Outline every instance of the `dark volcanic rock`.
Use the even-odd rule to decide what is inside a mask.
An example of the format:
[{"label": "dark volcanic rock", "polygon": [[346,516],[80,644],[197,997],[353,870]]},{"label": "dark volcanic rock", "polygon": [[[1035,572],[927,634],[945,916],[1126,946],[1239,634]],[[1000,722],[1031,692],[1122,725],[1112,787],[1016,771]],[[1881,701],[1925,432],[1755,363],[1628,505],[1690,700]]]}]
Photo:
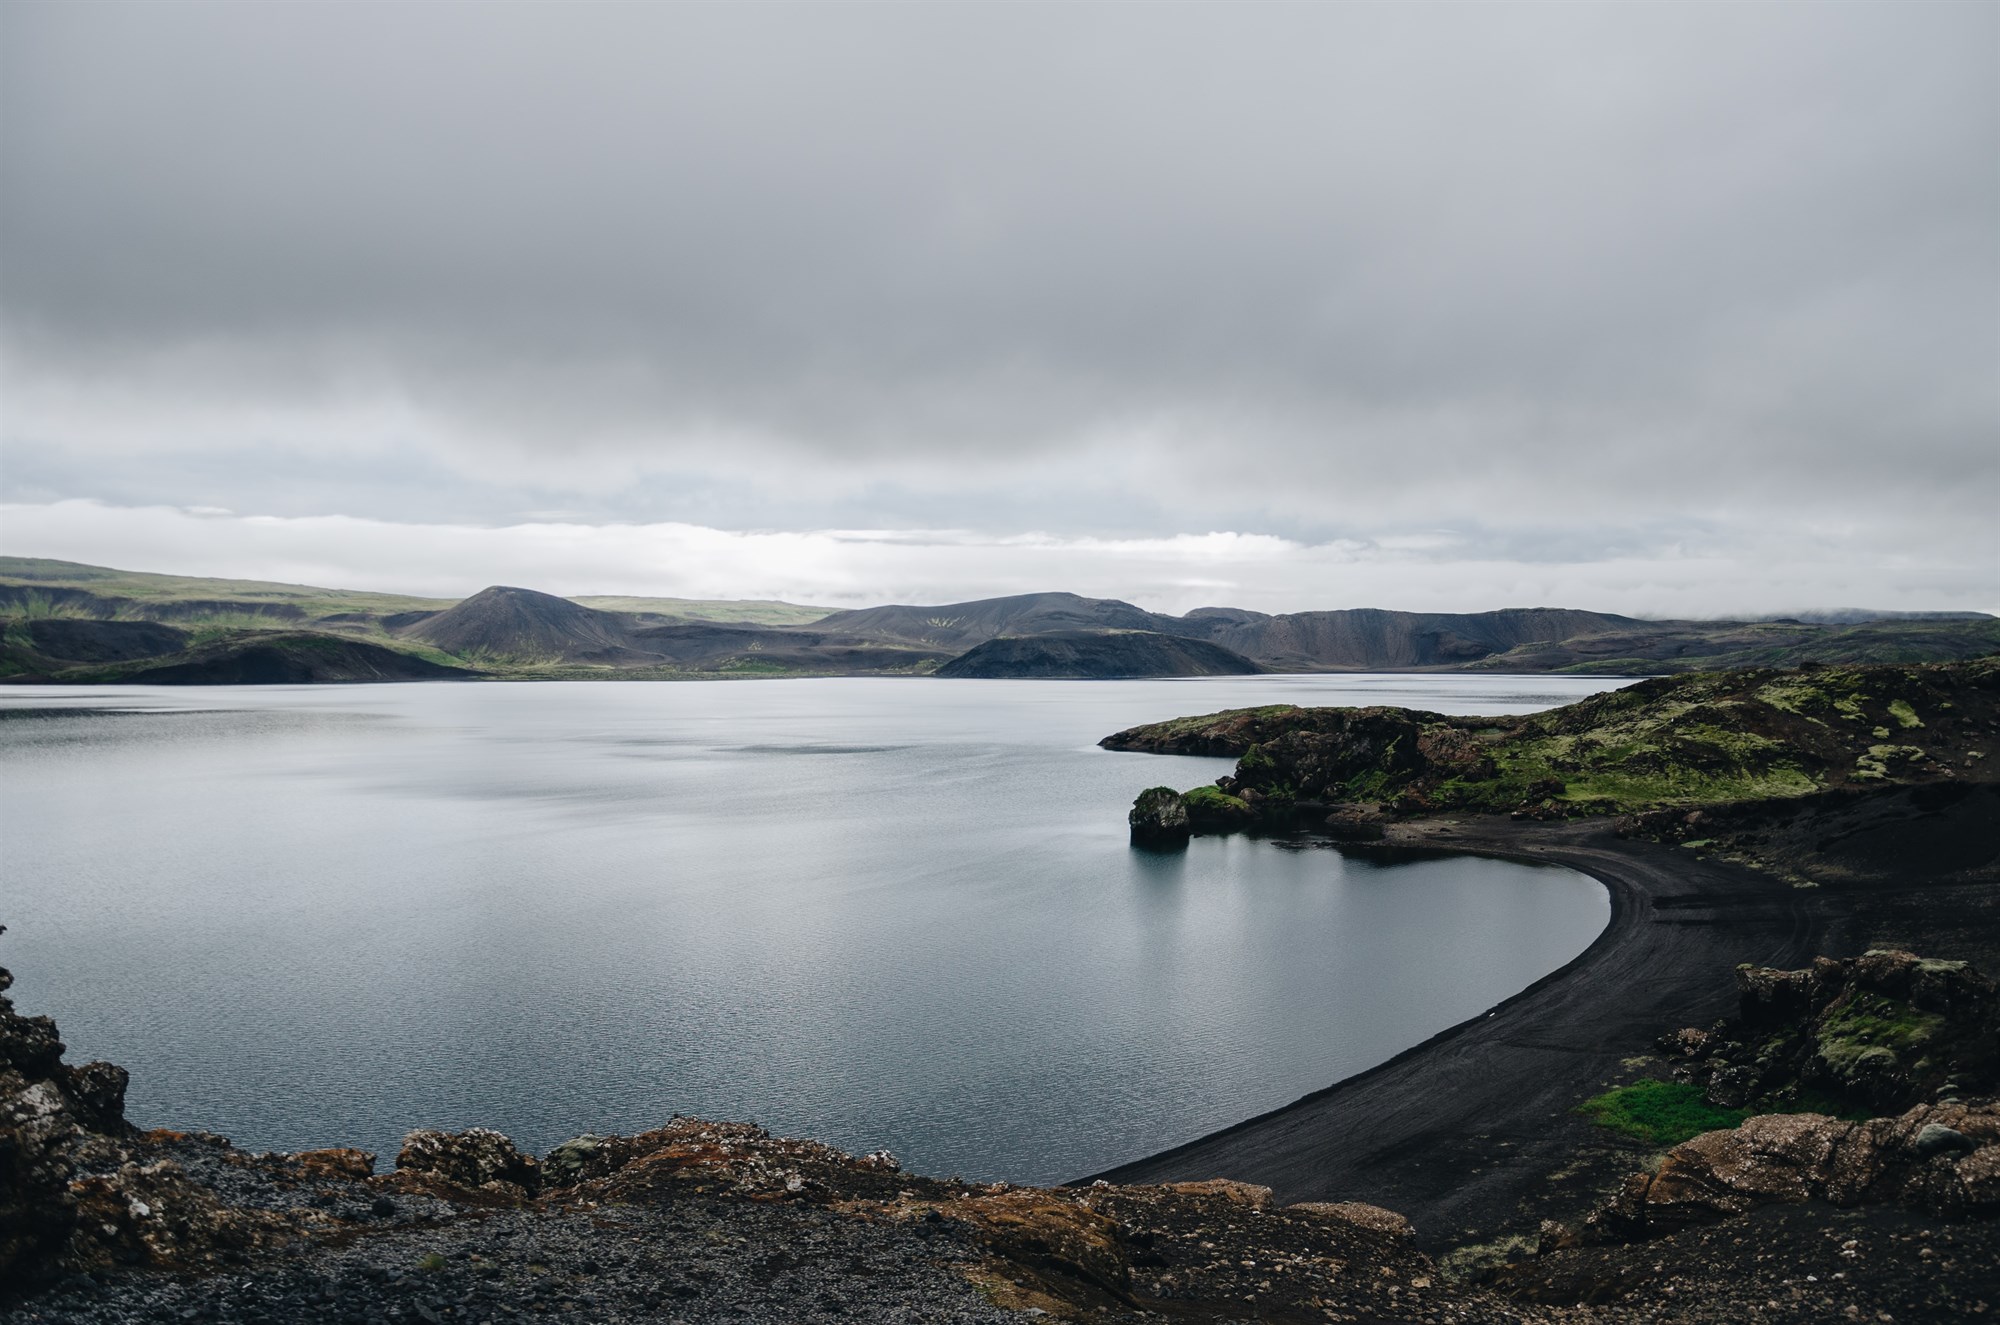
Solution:
[{"label": "dark volcanic rock", "polygon": [[941,666],[935,675],[948,678],[1095,679],[1256,674],[1264,670],[1252,661],[1215,644],[1142,631],[1066,632],[992,639]]},{"label": "dark volcanic rock", "polygon": [[2000,1090],[2000,989],[1966,962],[1928,960],[1903,951],[1875,950],[1853,959],[1820,959],[1807,969],[1788,971],[1752,967],[1737,971],[1740,1015],[1709,1030],[1686,1029],[1663,1038],[1662,1049],[1678,1062],[1677,1075],[1703,1086],[1710,1102],[1725,1108],[1823,1098],[1842,1107],[1880,1113],[1907,1109],[1943,1095],[1988,1095]]},{"label": "dark volcanic rock", "polygon": [[76,1069],[62,1064],[64,1046],[51,1018],[19,1016],[5,993],[12,985],[12,974],[0,967],[0,1283],[32,1284],[52,1278],[79,1219],[79,1202],[71,1187],[81,1157],[94,1135],[112,1139],[130,1133],[122,1114],[126,1073],[110,1064],[92,1063]]},{"label": "dark volcanic rock", "polygon": [[1179,792],[1167,787],[1154,787],[1140,793],[1128,815],[1131,838],[1137,844],[1169,844],[1185,842],[1192,832],[1186,802]]}]

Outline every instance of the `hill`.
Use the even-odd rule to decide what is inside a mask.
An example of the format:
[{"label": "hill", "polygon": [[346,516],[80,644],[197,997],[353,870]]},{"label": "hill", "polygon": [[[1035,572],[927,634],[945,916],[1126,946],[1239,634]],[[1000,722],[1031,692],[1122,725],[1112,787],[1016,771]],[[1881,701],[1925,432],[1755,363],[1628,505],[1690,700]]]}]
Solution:
[{"label": "hill", "polygon": [[1940,661],[2000,654],[2000,619],[1972,614],[1822,613],[1828,620],[1656,621],[1572,609],[1528,608],[1457,614],[1348,609],[1274,615],[1231,607],[1202,607],[1179,617],[1150,612],[1126,602],[1061,593],[1026,594],[932,606],[893,605],[834,612],[790,603],[631,597],[560,598],[530,589],[495,586],[460,602],[267,582],[158,575],[42,559],[0,558],[0,676],[44,676],[72,664],[106,662],[164,648],[165,637],[76,626],[55,643],[33,636],[37,622],[156,623],[180,629],[196,644],[237,634],[305,629],[431,655],[433,661],[529,680],[601,676],[922,674],[992,641],[1131,633],[1160,637],[1149,644],[1090,645],[1088,659],[1070,644],[996,651],[966,664],[986,675],[1203,675],[1225,665],[1222,655],[1160,643],[1165,637],[1213,647],[1270,671],[1463,670],[1641,675],[1820,662],[1841,664]]},{"label": "hill", "polygon": [[1266,670],[1245,657],[1208,642],[1137,631],[1073,631],[1021,637],[1003,637],[982,643],[937,669],[936,676],[947,678],[1097,679],[1257,674]]},{"label": "hill", "polygon": [[629,621],[620,615],[584,607],[563,598],[521,588],[494,586],[439,612],[393,626],[397,635],[423,641],[462,658],[530,663],[637,661],[643,657],[626,649]]},{"label": "hill", "polygon": [[[154,574],[42,558],[0,557],[0,613],[205,622],[228,616],[262,616],[287,621],[331,621],[336,625],[401,614],[443,611],[456,600],[263,581]],[[598,610],[661,619],[759,622],[763,624],[804,624],[826,616],[829,609],[765,600],[701,600],[657,597],[595,596],[571,600]]]}]

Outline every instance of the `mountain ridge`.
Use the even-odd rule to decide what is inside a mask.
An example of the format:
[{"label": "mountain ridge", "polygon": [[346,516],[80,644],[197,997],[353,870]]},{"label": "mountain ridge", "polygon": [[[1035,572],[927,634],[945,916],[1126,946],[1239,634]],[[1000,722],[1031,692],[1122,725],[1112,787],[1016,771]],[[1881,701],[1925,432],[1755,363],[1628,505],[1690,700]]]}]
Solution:
[{"label": "mountain ridge", "polygon": [[[1476,613],[1417,613],[1378,608],[1345,608],[1274,614],[1216,605],[1172,617],[1119,600],[1052,591],[932,605],[894,604],[830,611],[781,602],[564,597],[498,584],[457,601],[299,585],[158,575],[66,562],[0,557],[0,679],[90,680],[81,664],[107,661],[104,649],[141,647],[154,654],[174,637],[156,631],[142,647],[133,631],[115,646],[106,630],[87,658],[49,652],[47,622],[158,623],[183,632],[183,648],[279,630],[358,640],[444,666],[515,678],[928,674],[994,640],[1093,636],[1066,664],[1026,661],[1053,648],[1014,645],[987,655],[1018,654],[1005,668],[1050,675],[1213,675],[1218,659],[1158,642],[1167,638],[1213,646],[1264,670],[1283,672],[1438,670],[1635,676],[1803,663],[1906,663],[2000,654],[2000,618],[1970,614],[1818,613],[1826,620],[1675,621],[1567,608],[1508,608]],[[1103,642],[1117,632],[1155,637],[1147,646]],[[1113,662],[1106,651],[1143,649],[1150,659]],[[59,630],[74,653],[86,629]]]}]

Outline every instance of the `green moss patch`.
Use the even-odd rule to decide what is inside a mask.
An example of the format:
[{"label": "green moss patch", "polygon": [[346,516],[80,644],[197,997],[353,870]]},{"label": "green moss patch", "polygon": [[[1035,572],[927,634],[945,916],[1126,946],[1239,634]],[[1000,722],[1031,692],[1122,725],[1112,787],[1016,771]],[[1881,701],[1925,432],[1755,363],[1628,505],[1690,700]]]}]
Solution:
[{"label": "green moss patch", "polygon": [[1599,1094],[1578,1109],[1599,1125],[1656,1146],[1672,1146],[1705,1132],[1734,1128],[1750,1115],[1748,1110],[1718,1108],[1707,1103],[1700,1088],[1684,1083],[1656,1080],[1644,1080]]},{"label": "green moss patch", "polygon": [[1225,793],[1214,785],[1201,785],[1183,793],[1183,798],[1191,814],[1198,812],[1221,814],[1248,814],[1250,806],[1243,799]]},{"label": "green moss patch", "polygon": [[1866,992],[1855,994],[1848,1002],[1830,1009],[1817,1028],[1819,1057],[1844,1077],[1873,1068],[1889,1068],[1921,1052],[1944,1029],[1945,1019],[1938,1014],[1920,1011],[1898,1000]]}]

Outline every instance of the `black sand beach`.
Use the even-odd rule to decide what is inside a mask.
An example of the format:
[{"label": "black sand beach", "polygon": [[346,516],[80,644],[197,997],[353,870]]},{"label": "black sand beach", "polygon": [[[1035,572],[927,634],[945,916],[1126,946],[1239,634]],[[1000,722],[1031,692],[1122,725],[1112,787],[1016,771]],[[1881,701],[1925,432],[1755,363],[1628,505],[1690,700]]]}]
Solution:
[{"label": "black sand beach", "polygon": [[[1226,1177],[1273,1187],[1279,1201],[1359,1199],[1403,1212],[1416,1224],[1421,1245],[1440,1249],[1507,1232],[1532,1235],[1540,1218],[1573,1215],[1589,1202],[1594,1177],[1634,1168],[1635,1151],[1579,1116],[1576,1106],[1618,1080],[1624,1061],[1651,1053],[1654,1040],[1668,1028],[1709,1023],[1734,1010],[1732,971],[1740,963],[1795,968],[1820,955],[1902,940],[1898,915],[1920,921],[1924,947],[1942,956],[1983,956],[1992,942],[1990,887],[1957,885],[1928,900],[1921,888],[1839,891],[1797,888],[1746,868],[1700,858],[1688,849],[1620,838],[1604,819],[1555,823],[1465,818],[1416,820],[1392,826],[1385,846],[1452,850],[1567,865],[1600,879],[1612,893],[1612,916],[1603,934],[1575,960],[1479,1018],[1461,1024],[1375,1068],[1284,1107],[1193,1142],[1096,1175],[1121,1184]],[[1961,938],[1939,951],[1937,914],[1971,908]]]}]

